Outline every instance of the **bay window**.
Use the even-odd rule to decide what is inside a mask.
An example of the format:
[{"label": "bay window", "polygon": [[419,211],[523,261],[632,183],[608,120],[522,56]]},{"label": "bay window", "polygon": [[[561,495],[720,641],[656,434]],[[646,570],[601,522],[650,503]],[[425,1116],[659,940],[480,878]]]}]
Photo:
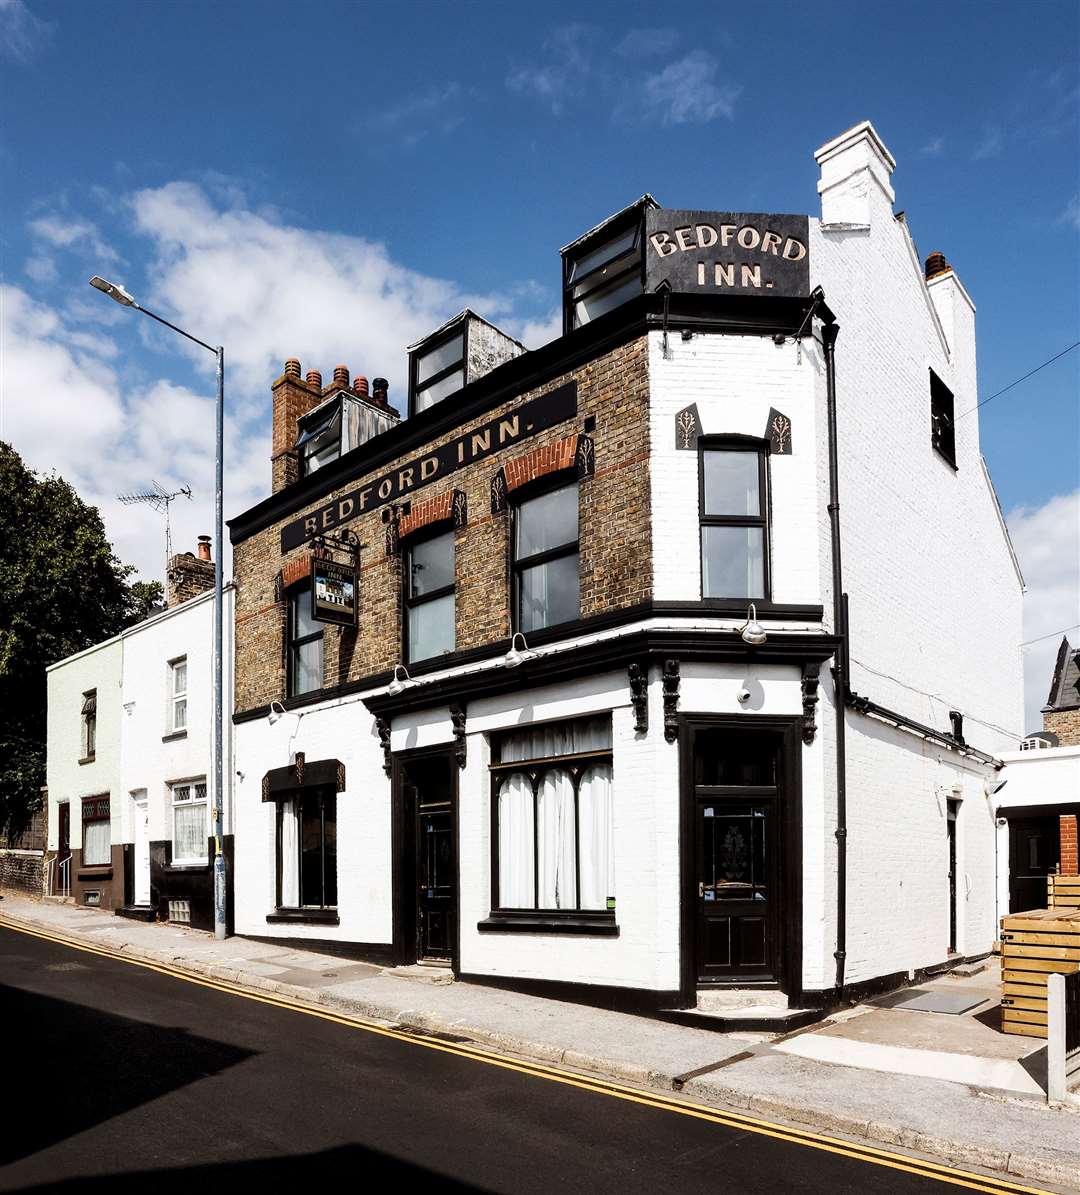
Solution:
[{"label": "bay window", "polygon": [[333,908],[337,905],[336,848],[336,794],[328,788],[298,792],[292,799],[278,801],[276,817],[277,864],[276,901],[278,909]]},{"label": "bay window", "polygon": [[110,798],[106,795],[84,799],[82,803],[82,865],[87,866],[99,866],[111,864],[111,835]]},{"label": "bay window", "polygon": [[493,741],[492,786],[493,835],[496,857],[493,868],[493,917],[501,913],[587,913],[614,923],[613,788],[611,717],[600,716],[506,732]]},{"label": "bay window", "polygon": [[209,832],[207,786],[205,780],[180,782],[171,785],[172,841],[172,864],[206,863],[208,857],[208,838]]},{"label": "bay window", "polygon": [[764,447],[758,444],[703,444],[700,457],[701,489],[700,539],[701,543],[702,596],[706,599],[764,599],[769,597],[766,476]]},{"label": "bay window", "polygon": [[526,633],[578,619],[580,614],[578,483],[574,482],[522,500],[513,509],[512,562],[515,614],[514,630]]},{"label": "bay window", "polygon": [[320,690],[323,685],[323,624],[312,617],[310,588],[306,585],[292,590],[288,597],[287,624],[287,689],[289,697]]},{"label": "bay window", "polygon": [[454,533],[452,529],[432,537],[408,543],[404,551],[406,659],[409,664],[451,652],[455,649],[455,548]]}]

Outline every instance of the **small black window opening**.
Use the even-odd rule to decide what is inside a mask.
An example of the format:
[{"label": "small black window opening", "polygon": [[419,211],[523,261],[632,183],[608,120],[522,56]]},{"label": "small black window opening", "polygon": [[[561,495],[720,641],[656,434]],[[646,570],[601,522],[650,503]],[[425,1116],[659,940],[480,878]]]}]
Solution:
[{"label": "small black window opening", "polygon": [[453,652],[455,647],[455,547],[454,530],[449,529],[421,539],[407,541],[404,551],[405,659],[409,664]]},{"label": "small black window opening", "polygon": [[94,760],[96,753],[96,689],[84,692],[81,710],[81,740],[82,760],[87,761]]},{"label": "small black window opening", "polygon": [[702,445],[700,464],[700,527],[702,599],[768,599],[770,595],[766,453],[763,444],[728,442]]},{"label": "small black window opening", "polygon": [[640,210],[634,213],[632,222],[605,232],[604,240],[588,242],[574,253],[568,253],[564,260],[564,331],[568,332],[592,321],[644,291],[644,219]]},{"label": "small black window opening", "polygon": [[932,369],[930,371],[931,419],[931,429],[932,445],[955,469],[956,467],[954,395]]},{"label": "small black window opening", "polygon": [[279,801],[277,806],[276,843],[276,905],[278,909],[333,908],[337,906],[336,846],[336,794],[330,790],[317,789],[308,791],[298,791],[294,799]]},{"label": "small black window opening", "polygon": [[464,386],[467,330],[463,321],[449,336],[415,351],[410,358],[410,415],[418,414],[457,392]]},{"label": "small black window opening", "polygon": [[288,596],[287,629],[287,693],[290,697],[316,691],[323,687],[323,624],[312,618],[310,587],[304,585],[291,590]]},{"label": "small black window opening", "polygon": [[580,616],[578,485],[577,480],[524,497],[512,510],[512,578],[515,631],[526,633],[577,620]]}]

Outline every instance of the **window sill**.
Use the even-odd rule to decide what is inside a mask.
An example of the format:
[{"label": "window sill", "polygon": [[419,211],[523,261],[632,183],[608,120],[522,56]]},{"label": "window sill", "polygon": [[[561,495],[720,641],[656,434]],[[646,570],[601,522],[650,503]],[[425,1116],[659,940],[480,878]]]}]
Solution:
[{"label": "window sill", "polygon": [[96,754],[93,754],[80,758],[78,762],[80,766],[93,763],[96,761]]},{"label": "window sill", "polygon": [[175,731],[163,735],[161,740],[163,743],[168,742],[182,740],[187,738],[188,733],[187,728]]},{"label": "window sill", "polygon": [[84,865],[84,869],[79,871],[76,878],[80,881],[91,882],[112,879],[113,873],[112,865]]},{"label": "window sill", "polygon": [[278,908],[272,913],[266,915],[267,924],[298,924],[339,925],[339,919],[337,908]]},{"label": "window sill", "polygon": [[209,864],[209,859],[204,859],[200,860],[173,860],[162,869],[166,872],[195,872],[208,870]]},{"label": "window sill", "polygon": [[548,913],[544,912],[512,913],[493,911],[489,917],[477,923],[478,932],[566,934],[612,937],[619,937],[619,928],[613,915],[601,913]]}]

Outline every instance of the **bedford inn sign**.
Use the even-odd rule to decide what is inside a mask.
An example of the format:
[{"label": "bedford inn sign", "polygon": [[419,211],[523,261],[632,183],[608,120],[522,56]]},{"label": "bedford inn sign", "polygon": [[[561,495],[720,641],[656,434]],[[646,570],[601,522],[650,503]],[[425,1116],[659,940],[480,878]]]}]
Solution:
[{"label": "bedford inn sign", "polygon": [[646,289],[652,291],[666,281],[674,291],[706,291],[804,298],[809,292],[808,224],[807,216],[684,211],[669,209],[651,209],[646,216]]}]

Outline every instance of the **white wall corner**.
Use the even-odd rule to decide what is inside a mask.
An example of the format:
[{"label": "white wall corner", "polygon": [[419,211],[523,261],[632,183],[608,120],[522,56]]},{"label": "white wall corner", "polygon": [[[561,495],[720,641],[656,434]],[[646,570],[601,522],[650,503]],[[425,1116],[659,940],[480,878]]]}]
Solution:
[{"label": "white wall corner", "polygon": [[866,228],[870,226],[872,206],[879,192],[891,207],[896,197],[891,184],[891,175],[896,163],[869,120],[865,120],[820,147],[814,155],[821,171],[818,189],[822,205],[822,227]]}]

